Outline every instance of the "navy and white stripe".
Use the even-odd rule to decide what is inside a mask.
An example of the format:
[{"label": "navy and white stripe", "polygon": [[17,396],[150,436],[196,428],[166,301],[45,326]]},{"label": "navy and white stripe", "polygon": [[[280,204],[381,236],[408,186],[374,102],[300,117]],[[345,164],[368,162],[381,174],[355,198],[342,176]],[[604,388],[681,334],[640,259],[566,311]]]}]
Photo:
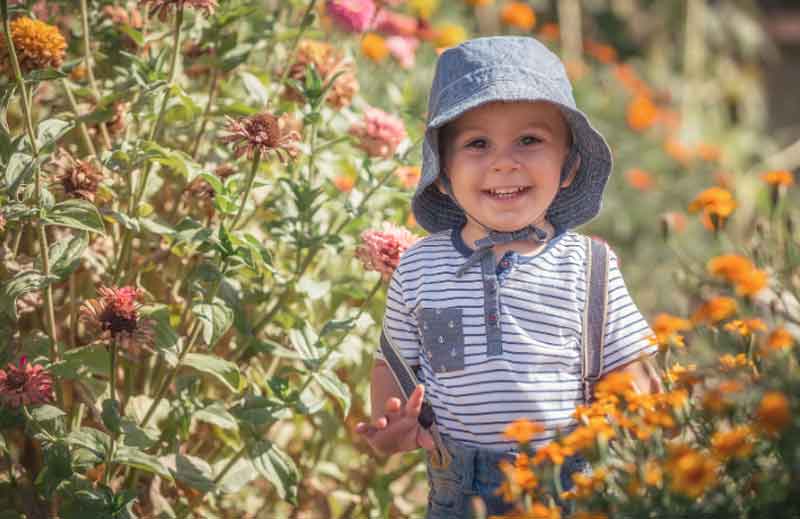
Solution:
[{"label": "navy and white stripe", "polygon": [[[507,451],[516,445],[503,437],[503,430],[512,420],[525,418],[538,422],[547,428],[533,444],[537,447],[554,438],[557,429],[568,432],[575,424],[571,416],[582,400],[580,377],[581,363],[582,312],[586,294],[585,241],[578,233],[568,232],[555,237],[542,252],[534,256],[521,256],[499,283],[503,355],[488,357],[481,268],[478,263],[457,279],[456,272],[468,255],[457,229],[433,234],[418,242],[403,255],[389,286],[384,319],[387,331],[410,366],[421,367],[420,376],[435,412],[441,432],[469,445]],[[652,331],[628,293],[614,253],[610,251],[608,309],[604,359],[604,373],[656,350],[647,339]],[[416,316],[418,308],[460,308],[463,316],[464,370],[434,371],[427,356],[420,354],[421,338]]]}]

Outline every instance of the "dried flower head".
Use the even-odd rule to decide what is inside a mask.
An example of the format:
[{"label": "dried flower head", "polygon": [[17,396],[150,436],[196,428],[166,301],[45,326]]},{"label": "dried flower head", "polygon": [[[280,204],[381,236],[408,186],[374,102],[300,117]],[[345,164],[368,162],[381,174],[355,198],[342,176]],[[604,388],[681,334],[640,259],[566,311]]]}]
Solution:
[{"label": "dried flower head", "polygon": [[[313,40],[303,39],[298,44],[294,61],[290,66],[288,76],[302,84],[305,80],[308,65],[313,66],[325,83],[336,74],[342,72],[335,80],[325,100],[328,105],[338,109],[343,108],[351,104],[353,97],[359,92],[359,86],[356,78],[355,65],[351,60],[344,58],[342,53],[329,44]],[[302,93],[291,87],[287,87],[283,95],[290,100],[297,101],[303,101]],[[279,69],[278,73],[282,75],[283,71]]]},{"label": "dried flower head", "polygon": [[141,291],[133,287],[111,288],[102,286],[97,289],[101,297],[85,301],[80,310],[81,318],[91,328],[98,332],[100,339],[113,340],[125,351],[135,354],[140,354],[143,350],[150,352],[154,339],[153,321],[142,318],[139,314]]},{"label": "dried flower head", "polygon": [[23,356],[20,360],[18,366],[8,364],[5,370],[0,369],[0,405],[7,407],[16,408],[23,406],[42,404],[53,400],[53,380],[51,374],[44,370],[42,366],[27,364],[27,358]]},{"label": "dried flower head", "polygon": [[96,165],[89,161],[80,160],[75,158],[63,148],[59,148],[51,161],[50,166],[55,174],[54,180],[63,190],[66,196],[84,199],[94,203],[98,188],[104,177],[103,173]]},{"label": "dried flower head", "polygon": [[397,147],[406,137],[406,132],[402,120],[377,108],[367,107],[362,120],[351,126],[349,133],[358,138],[358,146],[374,157],[389,157],[393,155]]},{"label": "dried flower head", "polygon": [[366,30],[370,25],[375,14],[376,8],[375,3],[371,0],[326,0],[325,7],[326,12],[337,26],[348,32],[355,33],[360,33]]},{"label": "dried flower head", "polygon": [[162,22],[166,20],[171,11],[177,10],[178,7],[189,7],[202,12],[207,17],[211,16],[214,12],[217,6],[217,0],[139,0],[139,4],[149,9],[149,17],[157,14]]},{"label": "dried flower head", "polygon": [[239,157],[246,154],[251,160],[256,154],[265,155],[269,153],[275,153],[282,162],[294,158],[300,153],[297,146],[300,136],[296,131],[288,129],[288,115],[284,114],[280,118],[266,112],[252,116],[238,119],[227,117],[226,135],[220,139],[224,142],[229,142],[233,143],[236,156]]},{"label": "dried flower head", "polygon": [[[10,32],[19,62],[20,68],[23,74],[36,70],[51,67],[56,68],[60,67],[63,61],[67,44],[58,28],[43,22],[26,17],[20,17],[10,22]],[[14,75],[9,50],[3,37],[0,41],[0,71],[10,77]]]},{"label": "dried flower head", "polygon": [[364,265],[365,269],[379,272],[384,280],[388,281],[397,267],[401,256],[410,246],[416,242],[419,238],[406,229],[384,222],[382,230],[366,230],[361,235],[362,244],[356,249],[356,255]]}]

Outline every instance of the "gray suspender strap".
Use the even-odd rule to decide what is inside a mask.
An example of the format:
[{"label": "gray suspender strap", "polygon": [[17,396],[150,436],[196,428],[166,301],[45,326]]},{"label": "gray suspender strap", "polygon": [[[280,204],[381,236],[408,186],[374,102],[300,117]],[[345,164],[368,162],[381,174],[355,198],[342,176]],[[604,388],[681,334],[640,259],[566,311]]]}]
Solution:
[{"label": "gray suspender strap", "polygon": [[[401,389],[407,402],[419,382],[414,371],[410,368],[386,331],[384,326],[380,340],[381,351],[397,384]],[[444,444],[438,430],[431,405],[425,400],[419,419],[420,425],[429,431],[433,438],[436,448],[431,457],[431,464],[437,468],[446,468],[450,463],[452,458]]]},{"label": "gray suspender strap", "polygon": [[608,251],[605,243],[586,237],[586,249],[587,261],[586,270],[587,286],[583,320],[582,361],[582,379],[584,402],[588,404],[593,400],[593,388],[603,370],[604,345],[607,314],[608,292]]}]

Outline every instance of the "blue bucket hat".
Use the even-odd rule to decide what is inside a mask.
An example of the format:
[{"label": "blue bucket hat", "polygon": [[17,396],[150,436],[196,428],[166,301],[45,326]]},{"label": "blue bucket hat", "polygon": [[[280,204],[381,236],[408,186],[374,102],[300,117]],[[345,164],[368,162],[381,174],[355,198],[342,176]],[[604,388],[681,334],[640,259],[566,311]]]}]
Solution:
[{"label": "blue bucket hat", "polygon": [[[590,124],[585,114],[576,108],[571,86],[562,63],[556,55],[538,41],[529,37],[499,36],[473,39],[443,52],[438,60],[429,98],[428,117],[423,144],[423,159],[421,177],[412,200],[412,210],[419,225],[433,233],[462,226],[466,221],[465,213],[453,198],[440,192],[435,182],[440,175],[439,130],[446,124],[471,109],[491,101],[548,101],[559,107],[572,132],[572,147],[562,170],[562,179],[572,170],[575,160],[580,157],[580,166],[572,183],[559,191],[547,211],[546,218],[558,230],[571,229],[591,220],[600,210],[603,191],[612,170],[611,152],[603,137]],[[489,230],[489,239],[494,243],[510,240],[514,236],[530,236],[531,232],[501,233]],[[507,235],[508,239],[492,240],[492,234]]]}]

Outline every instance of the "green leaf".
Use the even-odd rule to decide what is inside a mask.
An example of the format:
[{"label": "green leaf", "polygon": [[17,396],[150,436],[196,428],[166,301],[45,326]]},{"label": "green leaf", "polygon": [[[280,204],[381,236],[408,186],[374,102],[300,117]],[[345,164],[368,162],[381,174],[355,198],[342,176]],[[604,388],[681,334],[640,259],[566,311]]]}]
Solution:
[{"label": "green leaf", "polygon": [[161,462],[157,457],[147,454],[136,448],[119,444],[114,460],[119,463],[149,472],[157,474],[171,481],[173,480],[172,474]]},{"label": "green leaf", "polygon": [[[49,249],[49,256],[51,273],[57,276],[62,280],[64,279],[79,266],[81,257],[88,246],[88,233],[80,232],[68,240],[62,240],[54,242]],[[37,257],[37,269],[41,261]]]},{"label": "green leaf", "polygon": [[214,303],[205,303],[197,304],[192,307],[192,313],[197,316],[201,323],[203,340],[210,347],[214,346],[221,336],[227,332],[233,322],[234,312],[221,299],[217,299]]},{"label": "green leaf", "polygon": [[165,224],[158,222],[154,220],[150,219],[140,218],[139,222],[142,228],[151,233],[161,236],[171,236],[175,233],[174,229]]},{"label": "green leaf", "polygon": [[273,443],[268,441],[261,441],[248,446],[248,456],[256,470],[264,477],[273,484],[279,496],[293,505],[297,505],[297,486],[300,478],[300,474],[293,460]]},{"label": "green leaf", "polygon": [[86,376],[86,372],[104,376],[109,376],[110,353],[105,348],[94,345],[90,345],[72,349],[65,351],[62,359],[51,366],[51,371],[58,377],[70,380],[78,379]]},{"label": "green leaf", "polygon": [[0,286],[0,313],[7,315],[11,319],[16,320],[17,316],[16,309],[16,299],[26,293],[44,288],[50,283],[59,280],[56,276],[50,275],[49,277],[38,271],[29,270],[17,273],[13,278]]},{"label": "green leaf", "polygon": [[42,220],[49,224],[57,225],[99,233],[105,236],[105,228],[101,217],[96,207],[88,201],[81,199],[71,199],[57,204],[47,211]]},{"label": "green leaf", "polygon": [[107,429],[116,434],[121,433],[121,418],[119,410],[120,406],[118,401],[110,399],[105,399],[102,404],[102,411],[101,415],[103,422]]},{"label": "green leaf", "polygon": [[123,444],[128,446],[135,447],[142,449],[148,449],[157,443],[160,435],[160,430],[156,427],[149,426],[145,429],[140,428],[133,420],[127,417],[122,417],[120,423],[120,428],[123,435]]},{"label": "green leaf", "polygon": [[343,415],[347,416],[349,412],[351,401],[351,395],[349,387],[339,379],[333,371],[327,371],[313,373],[314,380],[328,393],[337,399],[343,408]]},{"label": "green leaf", "polygon": [[207,173],[201,173],[200,175],[214,190],[215,194],[219,194],[224,192],[224,187],[219,177],[213,174]]},{"label": "green leaf", "polygon": [[46,404],[44,404],[31,409],[30,412],[35,421],[39,423],[57,418],[66,415],[66,413],[60,409],[54,406]]},{"label": "green leaf", "polygon": [[318,350],[319,338],[308,322],[303,322],[303,329],[293,329],[289,331],[288,335],[291,343],[295,350],[306,363],[307,366],[313,366],[317,365],[320,359],[320,353]]},{"label": "green leaf", "polygon": [[193,416],[197,420],[209,423],[223,429],[237,431],[238,429],[238,424],[235,417],[226,409],[224,404],[220,402],[215,402],[203,409],[196,411]]},{"label": "green leaf", "polygon": [[240,73],[246,90],[251,98],[253,98],[259,106],[265,106],[269,96],[267,90],[259,79],[255,76],[242,70]]},{"label": "green leaf", "polygon": [[5,436],[2,434],[0,434],[0,453],[4,453],[8,452],[8,448],[5,440]]},{"label": "green leaf", "polygon": [[36,139],[38,147],[41,153],[55,145],[59,139],[73,127],[74,122],[57,119],[48,119],[39,123],[37,130],[37,135]]},{"label": "green leaf", "polygon": [[212,491],[214,488],[212,468],[206,461],[200,458],[192,456],[180,454],[174,455],[174,454],[160,458],[161,462],[168,467],[175,480],[179,481],[187,485],[204,493]]},{"label": "green leaf", "polygon": [[236,364],[215,356],[197,353],[188,353],[184,359],[183,363],[187,366],[208,374],[212,375],[229,389],[234,392],[238,392],[245,382]]},{"label": "green leaf", "polygon": [[5,168],[5,183],[11,196],[15,195],[19,186],[25,182],[32,172],[35,162],[32,156],[24,153],[17,152],[12,154]]},{"label": "green leaf", "polygon": [[78,430],[71,433],[67,436],[66,441],[73,446],[86,449],[99,457],[104,457],[110,446],[110,438],[106,433],[94,428],[83,427]]},{"label": "green leaf", "polygon": [[126,229],[136,233],[140,232],[140,222],[138,218],[128,216],[127,214],[121,212],[108,210],[103,213],[107,215]]},{"label": "green leaf", "polygon": [[[250,460],[241,458],[231,467],[223,478],[218,484],[220,491],[224,493],[233,493],[238,492],[257,477],[258,473]],[[215,476],[221,472],[230,460],[228,459],[222,459],[213,466]]]},{"label": "green leaf", "polygon": [[35,483],[45,497],[51,497],[53,493],[62,481],[67,480],[72,477],[73,473],[72,461],[68,445],[62,442],[58,442],[51,445],[44,450],[44,465],[43,469],[36,477]]},{"label": "green leaf", "polygon": [[25,75],[25,82],[39,82],[60,79],[68,77],[69,76],[65,73],[53,68],[47,68],[43,69],[37,69]]}]

